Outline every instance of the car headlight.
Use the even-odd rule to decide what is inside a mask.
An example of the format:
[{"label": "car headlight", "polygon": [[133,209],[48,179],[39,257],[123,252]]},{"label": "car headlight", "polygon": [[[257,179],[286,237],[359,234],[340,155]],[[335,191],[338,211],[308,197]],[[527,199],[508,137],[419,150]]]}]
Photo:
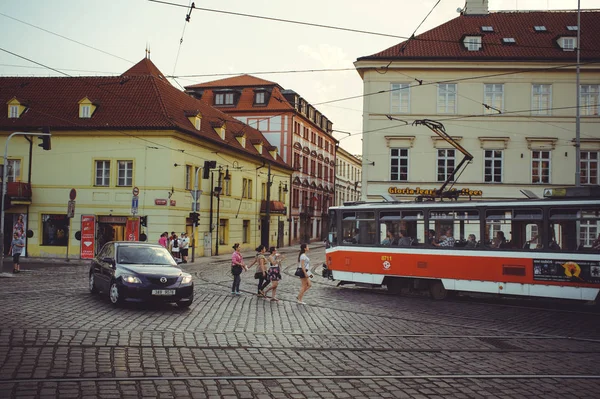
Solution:
[{"label": "car headlight", "polygon": [[123,281],[127,283],[134,284],[141,284],[141,280],[138,277],[129,275],[123,275],[122,278]]},{"label": "car headlight", "polygon": [[192,276],[188,274],[184,274],[182,280],[182,284],[187,284],[191,283],[192,280]]}]

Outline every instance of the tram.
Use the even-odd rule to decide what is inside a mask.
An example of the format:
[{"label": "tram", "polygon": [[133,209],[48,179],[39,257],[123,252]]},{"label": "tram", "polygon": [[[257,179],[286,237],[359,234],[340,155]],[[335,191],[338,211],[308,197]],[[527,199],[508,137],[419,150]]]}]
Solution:
[{"label": "tram", "polygon": [[544,198],[508,200],[373,202],[353,202],[329,209],[329,234],[323,276],[347,284],[385,286],[394,293],[426,290],[436,299],[443,299],[449,294],[464,292],[568,299],[589,301],[599,299],[600,285],[600,186],[544,189]]}]

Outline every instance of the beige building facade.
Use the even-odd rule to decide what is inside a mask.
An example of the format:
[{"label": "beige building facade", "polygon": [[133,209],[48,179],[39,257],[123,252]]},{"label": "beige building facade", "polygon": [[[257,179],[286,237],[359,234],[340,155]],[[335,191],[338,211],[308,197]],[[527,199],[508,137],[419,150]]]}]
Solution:
[{"label": "beige building facade", "polygon": [[338,206],[343,205],[344,202],[350,202],[359,201],[361,198],[362,179],[361,175],[362,171],[362,160],[360,156],[356,156],[351,154],[347,151],[340,147],[339,146],[336,152],[337,153],[335,183],[335,205]]},{"label": "beige building facade", "polygon": [[[376,161],[363,164],[362,199],[372,201],[406,199],[434,194],[447,181],[446,189],[456,189],[462,198],[523,198],[522,189],[542,197],[543,188],[576,184],[577,79],[576,68],[577,12],[488,12],[487,1],[467,1],[467,6],[458,17],[410,40],[375,54],[359,58],[355,65],[364,82],[364,93],[384,93],[364,97],[363,158]],[[586,11],[581,13],[580,132],[580,185],[598,185],[600,180],[600,121],[599,117],[600,69],[600,29],[596,23],[600,17],[600,12]],[[446,140],[426,126],[428,121],[435,121],[433,125],[453,139]],[[457,143],[473,156],[458,169],[465,155],[451,141]]]}]

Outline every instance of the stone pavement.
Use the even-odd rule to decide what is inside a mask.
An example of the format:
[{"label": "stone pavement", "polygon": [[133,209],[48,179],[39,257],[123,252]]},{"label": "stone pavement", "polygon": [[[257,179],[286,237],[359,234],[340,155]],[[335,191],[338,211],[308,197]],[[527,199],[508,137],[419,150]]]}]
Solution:
[{"label": "stone pavement", "polygon": [[[600,320],[598,313],[576,304],[558,309],[542,301],[530,301],[524,306],[517,302],[464,299],[437,302],[423,297],[396,297],[383,290],[344,286],[315,276],[304,307],[295,302],[300,283],[293,275],[298,247],[281,249],[288,254],[278,295],[283,301],[276,303],[256,297],[253,270],[242,274],[242,297],[230,296],[229,252],[184,266],[195,276],[195,303],[186,311],[170,305],[128,305],[116,309],[103,297],[90,295],[87,290],[87,267],[68,263],[25,266],[26,271],[13,278],[0,280],[0,307],[3,321],[0,330],[0,397],[97,398],[137,397],[168,398],[180,397],[259,398],[526,398],[596,398],[600,389]],[[313,266],[324,261],[324,248],[314,245],[310,253]],[[254,252],[244,252],[247,260]]]}]

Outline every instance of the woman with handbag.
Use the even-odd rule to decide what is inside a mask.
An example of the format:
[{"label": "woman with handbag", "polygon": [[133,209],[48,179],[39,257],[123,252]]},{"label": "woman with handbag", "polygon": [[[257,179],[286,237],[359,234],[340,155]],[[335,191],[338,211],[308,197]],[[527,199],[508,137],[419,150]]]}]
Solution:
[{"label": "woman with handbag", "polygon": [[236,242],[233,246],[234,251],[232,255],[232,261],[231,272],[234,278],[232,286],[232,290],[231,295],[240,295],[240,290],[239,286],[240,286],[241,277],[240,276],[242,272],[246,267],[243,261],[243,258],[240,252],[240,244]]},{"label": "woman with handbag", "polygon": [[268,272],[268,277],[272,284],[268,289],[264,291],[265,297],[271,289],[273,293],[270,301],[279,302],[279,299],[276,298],[276,293],[278,284],[281,279],[280,264],[284,257],[277,252],[275,247],[271,247],[269,250],[270,254],[268,258],[270,265]]},{"label": "woman with handbag", "polygon": [[308,245],[305,243],[300,245],[300,252],[298,258],[298,267],[295,274],[296,276],[300,277],[302,285],[299,294],[297,298],[299,304],[305,305],[305,302],[302,301],[304,295],[307,290],[310,289],[312,284],[310,280],[313,276],[310,270],[310,260],[307,255],[309,249]]},{"label": "woman with handbag", "polygon": [[255,249],[258,253],[257,258],[257,270],[255,274],[255,279],[258,279],[258,287],[257,297],[264,297],[265,295],[263,290],[270,282],[268,278],[267,271],[268,270],[267,259],[265,255],[266,250],[265,246],[261,244]]}]

